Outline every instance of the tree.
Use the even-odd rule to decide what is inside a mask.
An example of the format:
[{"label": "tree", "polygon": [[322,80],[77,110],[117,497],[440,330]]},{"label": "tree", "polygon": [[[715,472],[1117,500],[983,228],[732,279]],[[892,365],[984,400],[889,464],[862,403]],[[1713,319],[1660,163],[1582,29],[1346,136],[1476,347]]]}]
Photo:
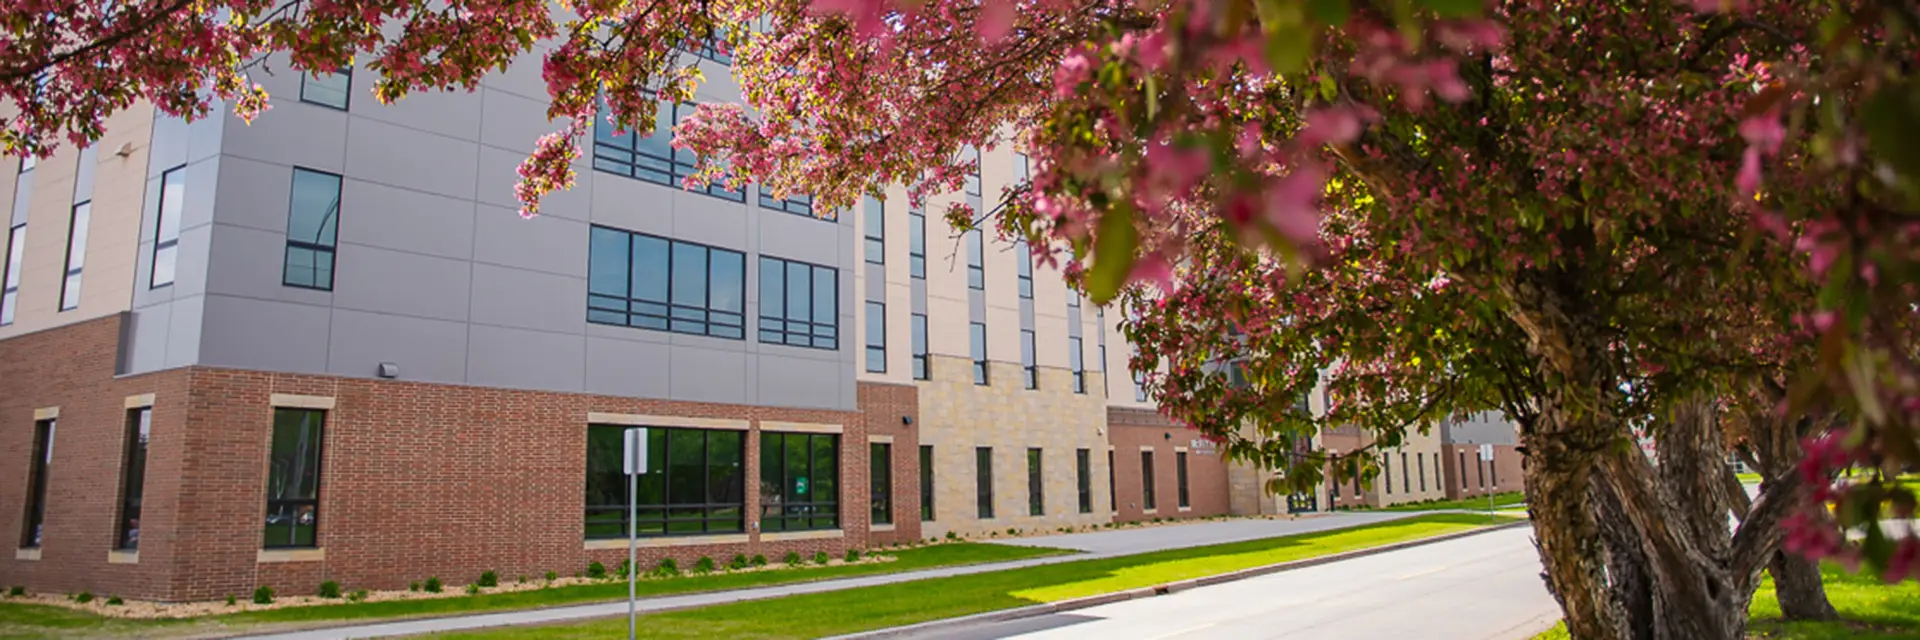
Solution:
[{"label": "tree", "polygon": [[[244,78],[267,61],[307,72],[356,63],[374,72],[378,98],[466,85],[551,38],[544,56],[553,117],[566,120],[522,166],[524,213],[536,213],[540,195],[571,183],[569,164],[601,101],[617,126],[645,129],[659,98],[684,98],[699,77],[673,47],[719,39],[734,51],[748,106],[703,105],[675,138],[704,157],[700,180],[761,181],[776,191],[807,190],[824,211],[888,183],[907,183],[915,197],[960,186],[963,145],[990,145],[1011,129],[1036,161],[1032,184],[1004,193],[996,218],[1105,302],[1129,282],[1152,282],[1168,293],[1194,272],[1360,284],[1393,307],[1346,306],[1326,312],[1324,336],[1354,335],[1349,413],[1418,418],[1429,397],[1528,409],[1529,487],[1550,582],[1579,637],[1641,636],[1656,628],[1697,638],[1737,634],[1756,559],[1771,555],[1775,528],[1751,526],[1784,513],[1795,483],[1812,483],[1814,499],[1841,505],[1837,524],[1815,509],[1794,514],[1795,549],[1862,558],[1896,579],[1920,572],[1920,541],[1875,534],[1880,512],[1911,513],[1914,496],[1880,481],[1834,487],[1835,468],[1863,464],[1883,476],[1919,459],[1920,378],[1909,336],[1920,256],[1920,153],[1900,144],[1920,128],[1920,85],[1909,78],[1919,17],[1895,0],[1485,4],[1452,0],[1174,0],[1146,3],[1094,0],[739,0],[566,3],[472,0],[446,4],[324,1],[161,3],[27,3],[0,9],[10,38],[0,43],[0,92],[14,106],[0,139],[12,153],[45,153],[57,139],[94,140],[101,116],[143,98],[172,114],[204,116],[218,97],[251,118],[265,96]],[[1673,527],[1660,516],[1667,485],[1619,445],[1632,422],[1685,403],[1689,382],[1655,370],[1685,364],[1707,327],[1671,323],[1677,292],[1735,295],[1725,283],[1745,269],[1771,270],[1788,251],[1821,291],[1805,316],[1817,364],[1789,386],[1792,413],[1848,415],[1846,432],[1811,441],[1801,477],[1783,477],[1723,548],[1695,522]],[[1601,576],[1615,567],[1652,585],[1653,611],[1629,610]],[[1240,314],[1268,327],[1293,320],[1268,304],[1313,304],[1281,287]],[[1414,320],[1444,319],[1446,332],[1413,340],[1355,313]],[[1193,388],[1161,385],[1177,417],[1219,431],[1218,411],[1179,408]],[[1235,394],[1234,404],[1280,413],[1292,400]],[[1839,526],[1869,532],[1857,550],[1843,544]],[[1747,257],[1726,247],[1752,236],[1764,249]],[[1331,274],[1355,250],[1366,266]],[[973,223],[990,213],[955,209],[949,217]],[[1159,356],[1193,361],[1183,345]],[[1235,268],[1211,262],[1253,255]]]}]

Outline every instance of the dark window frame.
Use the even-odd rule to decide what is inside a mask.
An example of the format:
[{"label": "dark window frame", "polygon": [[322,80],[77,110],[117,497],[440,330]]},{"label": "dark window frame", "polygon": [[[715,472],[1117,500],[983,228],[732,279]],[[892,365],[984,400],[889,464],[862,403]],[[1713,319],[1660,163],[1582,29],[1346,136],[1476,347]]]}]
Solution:
[{"label": "dark window frame", "polygon": [[1029,447],[1027,451],[1028,481],[1028,510],[1029,516],[1045,516],[1044,452],[1041,448]]},{"label": "dark window frame", "polygon": [[1108,453],[1109,487],[1109,500],[1110,512],[1118,513],[1117,500],[1117,474],[1115,450],[1110,447],[1107,452]]},{"label": "dark window frame", "polygon": [[725,30],[720,28],[713,28],[706,37],[694,39],[692,47],[683,47],[682,50],[697,57],[724,65],[731,66],[733,60],[730,51],[721,51],[722,44],[731,49],[731,44],[727,42]]},{"label": "dark window frame", "polygon": [[806,218],[834,222],[832,218],[821,218],[814,215],[813,202],[810,195],[802,194],[790,194],[782,198],[777,198],[763,184],[757,187],[757,202],[760,207]]},{"label": "dark window frame", "polygon": [[1142,509],[1148,511],[1157,511],[1157,505],[1156,484],[1154,474],[1154,452],[1150,450],[1141,450],[1142,487],[1143,491],[1142,498]]},{"label": "dark window frame", "polygon": [[885,265],[885,200],[868,195],[863,197],[862,202],[864,213],[863,219],[864,257],[866,264]]},{"label": "dark window frame", "polygon": [[1037,340],[1035,331],[1028,329],[1021,329],[1021,337],[1023,380],[1024,388],[1028,390],[1038,390]]},{"label": "dark window frame", "polygon": [[973,361],[973,377],[975,386],[989,386],[990,379],[989,357],[987,347],[987,331],[985,322],[971,322],[969,327],[970,333],[970,350]]},{"label": "dark window frame", "polygon": [[[757,341],[761,343],[833,351],[839,351],[839,299],[840,287],[839,270],[835,268],[762,254],[759,258],[760,290],[758,321],[756,325]],[[790,277],[796,265],[804,267],[807,274],[807,292],[809,308],[806,319],[794,319],[791,314],[794,296],[788,295],[791,291]],[[830,275],[828,281],[833,284],[832,305],[825,322],[820,320],[820,311],[815,303],[819,296],[815,287],[823,271]],[[777,315],[770,315],[772,305],[768,304],[767,286],[777,286],[781,303]],[[769,284],[766,268],[769,263],[778,263],[780,276],[777,285]],[[821,346],[821,340],[829,341],[827,345]]]},{"label": "dark window frame", "polygon": [[869,442],[869,460],[870,524],[893,524],[893,505],[891,443],[883,442]]},{"label": "dark window frame", "polygon": [[[738,340],[745,340],[747,283],[745,253],[720,247],[678,240],[601,225],[591,225],[589,232],[589,285],[586,304],[588,323]],[[594,292],[595,280],[592,237],[594,233],[620,234],[625,236],[623,269],[619,277],[624,284],[625,294],[618,296]],[[664,250],[666,291],[662,299],[636,298],[633,274],[636,249],[643,240],[662,243]],[[676,255],[681,245],[698,248],[706,252],[703,299],[703,306],[676,303]],[[739,265],[739,280],[735,284],[739,293],[739,309],[717,308],[714,303],[716,289],[715,266],[719,258],[737,257]]]},{"label": "dark window frame", "polygon": [[144,491],[144,480],[149,438],[151,434],[151,406],[128,409],[119,488],[118,512],[116,519],[116,550],[134,550],[138,548],[140,524]]},{"label": "dark window frame", "polygon": [[[1017,274],[1017,292],[1020,298],[1029,300],[1033,299],[1033,263],[1032,254],[1028,244],[1024,239],[1015,242]],[[1072,297],[1071,291],[1068,297]]]},{"label": "dark window frame", "polygon": [[925,232],[926,218],[924,210],[919,207],[910,207],[909,212],[909,257],[910,277],[924,280],[926,276],[926,257]]},{"label": "dark window frame", "polygon": [[[64,312],[77,309],[82,288],[87,236],[90,228],[91,199],[76,203],[70,208],[69,231],[63,263],[63,274],[58,312]],[[75,264],[77,255],[80,264]]]},{"label": "dark window frame", "polygon": [[965,237],[967,256],[968,288],[972,290],[984,291],[984,243],[982,230],[976,228],[966,232]]},{"label": "dark window frame", "polygon": [[1077,394],[1087,394],[1087,387],[1086,372],[1084,360],[1084,342],[1081,336],[1069,336],[1070,366],[1073,390]]},{"label": "dark window frame", "polygon": [[[343,196],[344,177],[338,174],[295,166],[293,170],[293,181],[290,188],[287,237],[283,265],[283,286],[332,292],[337,268],[338,227]],[[323,216],[313,241],[293,238],[293,219],[297,215],[295,195],[302,172],[332,179],[334,192],[332,208]],[[313,258],[312,283],[295,282],[292,277],[293,272],[292,259],[297,250],[311,253]],[[322,254],[327,256],[325,286],[320,285],[319,258]],[[330,241],[322,242],[329,219],[332,223],[334,231]]]},{"label": "dark window frame", "polygon": [[[157,206],[154,249],[149,264],[149,290],[171,286],[177,277],[179,230],[179,217],[184,214],[185,194],[179,196],[180,208],[169,217],[167,209],[169,190],[168,186],[175,176],[179,177],[174,187],[182,192],[186,189],[184,171],[187,165],[181,164],[164,171],[161,176]],[[167,250],[169,278],[164,282],[159,281],[159,268],[163,251]],[[170,219],[174,221],[172,238],[164,237]]]},{"label": "dark window frame", "polygon": [[24,242],[27,225],[22,223],[10,227],[7,254],[4,258],[5,262],[0,264],[0,326],[13,325],[17,313],[18,299],[24,255]]},{"label": "dark window frame", "polygon": [[865,330],[865,370],[870,373],[883,373],[887,372],[886,353],[887,344],[886,335],[886,306],[884,302],[870,300],[865,302],[867,319]]},{"label": "dark window frame", "polygon": [[930,366],[931,362],[929,353],[928,318],[925,313],[915,313],[910,316],[910,329],[913,369],[913,377],[917,380],[930,380]]},{"label": "dark window frame", "polygon": [[24,506],[20,544],[20,548],[29,549],[41,548],[45,541],[45,528],[46,502],[49,489],[53,442],[57,432],[57,419],[34,420],[32,448],[30,452],[28,492]]},{"label": "dark window frame", "polygon": [[[631,425],[588,424],[586,434],[586,461],[582,518],[584,540],[627,538],[630,525],[637,537],[654,538],[742,533],[746,532],[746,430],[646,427],[648,447],[649,476],[658,473],[658,502],[639,502],[636,496],[633,510],[637,517],[629,519],[628,493],[636,482],[624,473],[624,433]],[[675,482],[675,443],[688,434],[700,434],[700,472],[696,477],[700,502],[675,501],[676,489],[684,491],[688,488]],[[729,436],[736,437],[732,476],[716,476],[716,467],[724,472],[728,464],[714,464],[714,439]],[[715,500],[714,480],[721,479],[721,493],[731,492],[734,499]],[[610,443],[616,449],[595,454],[595,442]],[[595,496],[595,474],[600,476],[600,496]],[[593,469],[596,460],[612,468]],[[619,498],[611,504],[603,500],[610,495]],[[697,530],[689,530],[686,525],[698,522]],[[642,477],[643,483],[655,481]]]},{"label": "dark window frame", "polygon": [[[828,530],[842,529],[839,493],[841,489],[839,463],[842,452],[841,434],[763,431],[760,435],[761,474],[761,499],[760,528],[761,532]],[[819,499],[818,482],[810,482],[806,490],[813,499],[799,501],[796,484],[787,464],[788,449],[795,439],[804,444],[809,477],[818,478],[822,469],[828,470],[833,478],[826,499]],[[769,501],[769,473],[778,474],[779,489],[774,501]],[[826,460],[821,460],[816,442],[822,440],[831,443]],[[771,454],[778,464],[769,466],[769,442],[778,441],[778,452]],[[777,471],[768,467],[777,466]]]},{"label": "dark window frame", "polygon": [[307,91],[307,84],[316,78],[317,74],[310,72],[302,74],[301,86],[298,101],[340,111],[350,111],[353,80],[353,66],[347,66],[326,75],[345,76],[345,85],[341,87],[341,98],[342,104],[337,105],[322,101],[316,97],[310,98]]},{"label": "dark window frame", "polygon": [[664,110],[667,115],[669,143],[664,150],[651,150],[641,143],[641,134],[637,131],[619,131],[610,120],[605,100],[601,100],[596,115],[593,135],[591,161],[594,170],[739,203],[747,202],[744,189],[736,190],[727,188],[723,182],[715,181],[700,189],[687,189],[683,181],[697,172],[698,155],[690,150],[671,148],[670,130],[697,106],[693,104],[659,99],[653,126],[646,135],[647,139],[653,139],[662,122],[657,112]]},{"label": "dark window frame", "polygon": [[[282,423],[280,417],[285,413],[296,413],[317,416],[317,424],[313,424],[315,433],[311,438],[301,437],[302,445],[310,440],[312,447],[310,457],[312,466],[312,498],[275,497],[275,477],[282,472],[273,463],[270,443],[267,494],[265,502],[267,520],[263,527],[263,549],[299,548],[316,548],[320,546],[319,526],[323,520],[320,508],[324,482],[326,425],[329,412],[324,410],[286,407],[275,407],[273,431],[276,440]],[[277,514],[283,514],[288,507],[294,509],[293,524],[287,529],[288,537],[285,543],[270,542],[266,538]],[[311,516],[309,542],[298,542],[300,519],[304,516]],[[287,472],[294,478],[281,480],[278,484],[282,487],[280,494],[284,496],[288,485],[298,480],[302,473],[298,469]],[[303,435],[308,422],[302,421],[301,426]],[[309,509],[304,514],[301,508]]]},{"label": "dark window frame", "polygon": [[1091,476],[1091,449],[1081,448],[1076,450],[1076,484],[1078,513],[1087,514],[1092,513]]},{"label": "dark window frame", "polygon": [[992,447],[976,447],[976,502],[977,518],[982,519],[993,519],[995,515],[994,504],[993,470]]},{"label": "dark window frame", "polygon": [[1178,508],[1185,509],[1191,508],[1190,498],[1189,471],[1189,453],[1184,451],[1176,451],[1176,473]]},{"label": "dark window frame", "polygon": [[923,445],[919,445],[920,511],[920,517],[923,522],[936,520],[935,495],[934,453],[933,445]]}]

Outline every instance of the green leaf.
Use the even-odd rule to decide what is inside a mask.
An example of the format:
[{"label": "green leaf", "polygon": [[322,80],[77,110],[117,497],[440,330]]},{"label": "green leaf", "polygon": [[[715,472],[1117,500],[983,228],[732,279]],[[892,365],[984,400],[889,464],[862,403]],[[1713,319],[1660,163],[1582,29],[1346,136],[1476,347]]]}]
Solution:
[{"label": "green leaf", "polygon": [[1307,4],[1308,14],[1316,21],[1322,24],[1332,26],[1342,26],[1348,21],[1350,13],[1350,6],[1346,0],[1308,0]]},{"label": "green leaf", "polygon": [[1485,4],[1480,0],[1420,0],[1421,5],[1433,11],[1442,18],[1455,18],[1476,17],[1482,14]]},{"label": "green leaf", "polygon": [[1330,74],[1323,74],[1319,77],[1319,90],[1322,97],[1325,101],[1330,102],[1334,101],[1338,95],[1338,86]]},{"label": "green leaf", "polygon": [[1862,108],[1861,123],[1868,136],[1873,153],[1885,159],[1904,177],[1910,180],[1920,178],[1920,146],[1912,142],[1920,139],[1920,84],[1909,81],[1882,89]]},{"label": "green leaf", "polygon": [[1103,214],[1098,224],[1094,260],[1087,274],[1087,291],[1095,305],[1102,305],[1113,299],[1124,285],[1133,265],[1138,238],[1132,219],[1131,204],[1118,203]]},{"label": "green leaf", "polygon": [[1312,39],[1309,30],[1296,28],[1276,29],[1268,35],[1265,50],[1268,61],[1274,72],[1283,76],[1301,71],[1311,53]]}]

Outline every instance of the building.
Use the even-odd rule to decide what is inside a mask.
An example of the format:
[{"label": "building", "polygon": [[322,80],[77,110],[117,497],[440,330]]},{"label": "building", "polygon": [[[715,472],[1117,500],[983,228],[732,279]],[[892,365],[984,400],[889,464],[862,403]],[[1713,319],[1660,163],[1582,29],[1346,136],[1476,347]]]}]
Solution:
[{"label": "building", "polygon": [[[1378,475],[1364,481],[1351,478],[1340,480],[1329,474],[1324,487],[1329,503],[1335,508],[1350,507],[1380,507],[1443,499],[1447,497],[1441,458],[1441,439],[1437,434],[1408,431],[1399,446],[1369,451],[1380,471]],[[1321,434],[1322,446],[1330,453],[1350,453],[1374,443],[1370,436],[1356,427],[1349,426],[1324,430]]]},{"label": "building", "polygon": [[[1486,411],[1460,416],[1440,424],[1441,453],[1447,476],[1446,497],[1452,499],[1524,490],[1522,455],[1518,448],[1519,426],[1499,412]],[[1491,445],[1494,454],[1492,462],[1481,461],[1479,451],[1482,445]]]}]

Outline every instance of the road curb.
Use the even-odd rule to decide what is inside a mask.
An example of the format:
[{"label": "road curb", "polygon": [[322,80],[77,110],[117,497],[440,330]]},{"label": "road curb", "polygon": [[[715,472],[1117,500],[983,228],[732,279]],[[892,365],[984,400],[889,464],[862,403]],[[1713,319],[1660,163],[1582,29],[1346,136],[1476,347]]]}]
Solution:
[{"label": "road curb", "polygon": [[1174,593],[1198,587],[1213,585],[1276,573],[1369,556],[1530,525],[1529,519],[1514,522],[1311,558],[1249,568],[1221,574],[1092,596],[925,622],[904,626],[830,637],[829,640],[869,640],[906,637],[929,632],[981,623],[1000,622],[1088,608],[1101,605]]}]

